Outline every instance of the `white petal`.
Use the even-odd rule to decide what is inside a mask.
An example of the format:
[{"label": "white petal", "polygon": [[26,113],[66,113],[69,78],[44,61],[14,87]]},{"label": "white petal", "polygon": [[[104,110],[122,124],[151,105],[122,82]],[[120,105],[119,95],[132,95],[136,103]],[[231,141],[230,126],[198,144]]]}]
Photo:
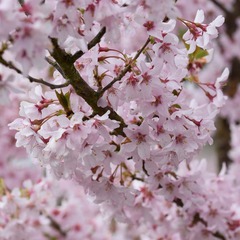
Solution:
[{"label": "white petal", "polygon": [[218,35],[218,31],[217,31],[216,27],[210,24],[207,28],[207,32],[210,36],[211,35],[217,36]]},{"label": "white petal", "polygon": [[139,143],[138,149],[138,153],[141,158],[145,160],[149,158],[150,156],[150,148],[148,144],[146,143],[141,143],[140,145]]},{"label": "white petal", "polygon": [[218,27],[222,26],[223,22],[224,24],[225,18],[221,15],[219,16],[212,22],[211,23],[210,25],[212,25],[216,27]]},{"label": "white petal", "polygon": [[202,23],[203,22],[205,17],[204,18],[204,14],[203,10],[198,10],[194,21],[196,23]]}]

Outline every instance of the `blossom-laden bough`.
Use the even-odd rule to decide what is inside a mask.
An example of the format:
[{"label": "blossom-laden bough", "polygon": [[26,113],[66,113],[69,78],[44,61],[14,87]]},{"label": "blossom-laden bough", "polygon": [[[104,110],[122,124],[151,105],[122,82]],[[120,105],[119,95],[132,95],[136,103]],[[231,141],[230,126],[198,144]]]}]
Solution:
[{"label": "blossom-laden bough", "polygon": [[[18,78],[27,77],[32,84],[28,86],[28,96],[20,104],[20,117],[8,125],[16,131],[16,145],[25,147],[29,155],[38,162],[52,171],[56,178],[74,179],[93,197],[95,202],[101,205],[103,210],[117,220],[131,223],[133,228],[148,239],[237,239],[239,234],[238,195],[229,186],[237,187],[233,177],[225,175],[224,170],[218,175],[207,173],[204,160],[198,165],[194,160],[205,144],[212,143],[211,133],[215,130],[214,120],[227,98],[221,93],[230,72],[226,69],[207,82],[200,74],[211,60],[214,45],[213,41],[218,35],[218,28],[223,24],[224,18],[219,16],[208,24],[204,22],[204,11],[198,10],[194,22],[179,15],[174,1],[92,1],[88,0],[34,1],[0,1],[0,19],[6,24],[0,31],[2,46],[0,54],[0,63],[5,67],[3,73],[6,77],[1,88],[4,92],[11,90],[7,77],[10,72]],[[186,33],[180,34],[179,23]],[[19,87],[21,81],[17,79],[13,82]]]}]

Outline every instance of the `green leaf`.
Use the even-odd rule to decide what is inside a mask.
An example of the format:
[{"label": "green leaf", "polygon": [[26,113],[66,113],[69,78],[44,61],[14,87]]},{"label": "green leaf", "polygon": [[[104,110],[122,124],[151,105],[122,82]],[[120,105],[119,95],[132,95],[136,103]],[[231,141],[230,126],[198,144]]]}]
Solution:
[{"label": "green leaf", "polygon": [[193,53],[189,54],[189,58],[191,61],[192,63],[195,59],[196,60],[200,59],[208,55],[209,54],[208,51],[201,48],[197,46],[195,51]]},{"label": "green leaf", "polygon": [[[199,47],[200,46],[196,46],[196,49],[193,53],[189,54],[189,59],[192,61],[198,59],[200,59],[208,55],[209,55],[208,51]],[[187,50],[189,50],[190,46],[191,45],[187,44],[183,39],[183,42]]]},{"label": "green leaf", "polygon": [[71,108],[70,99],[70,93],[71,95],[70,91],[64,94],[62,91],[62,89],[60,93],[55,90],[55,92],[60,104],[61,104],[65,111],[68,117],[69,116],[73,113],[73,112]]},{"label": "green leaf", "polygon": [[150,42],[151,44],[155,44],[155,38],[153,36],[149,36]]},{"label": "green leaf", "polygon": [[176,108],[181,109],[181,106],[178,104],[174,104],[170,107],[172,107]]},{"label": "green leaf", "polygon": [[197,47],[194,53],[195,53],[195,59],[200,59],[208,55],[209,54],[208,51],[203,49],[199,47]]},{"label": "green leaf", "polygon": [[52,236],[47,233],[46,233],[43,235],[47,238],[45,239],[52,240],[57,240],[58,238],[54,236]]},{"label": "green leaf", "polygon": [[181,27],[178,31],[178,35],[181,40],[184,41],[183,39],[183,35],[186,33],[186,29],[182,28]]}]

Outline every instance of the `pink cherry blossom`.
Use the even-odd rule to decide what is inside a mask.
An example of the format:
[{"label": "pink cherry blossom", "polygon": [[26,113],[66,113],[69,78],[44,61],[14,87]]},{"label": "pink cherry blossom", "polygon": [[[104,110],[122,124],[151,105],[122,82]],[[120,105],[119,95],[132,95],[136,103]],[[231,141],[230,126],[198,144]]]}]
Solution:
[{"label": "pink cherry blossom", "polygon": [[[185,4],[180,1],[154,0],[118,0],[94,1],[90,0],[32,1],[16,2],[0,0],[0,18],[3,24],[0,34],[0,63],[5,68],[0,73],[0,92],[2,101],[9,98],[9,109],[20,101],[19,116],[2,117],[0,149],[4,152],[0,164],[0,202],[0,238],[6,240],[18,238],[27,239],[147,239],[171,239],[178,240],[193,239],[234,240],[239,238],[240,232],[239,193],[239,156],[238,97],[228,100],[223,91],[231,70],[231,58],[239,56],[222,43],[232,44],[237,50],[239,30],[233,30],[232,36],[227,35],[231,29],[221,28],[225,17],[228,24],[230,11],[234,20],[233,27],[238,28],[239,24],[232,7],[235,1],[225,1],[219,0],[217,9],[215,1],[195,1]],[[220,173],[210,173],[205,160],[197,161],[199,152],[208,144],[212,144],[216,118],[221,109],[224,116],[231,120],[232,141],[229,156],[234,161],[227,171],[224,166]],[[36,163],[42,170],[33,167],[34,176],[26,172],[18,173],[19,168],[13,165],[21,162],[20,155],[13,145],[26,148],[28,155],[22,158]],[[83,191],[88,194],[101,210],[88,201]],[[0,109],[3,116],[8,114],[4,105]],[[235,106],[236,111],[232,114],[228,106]],[[20,186],[24,178],[33,179]],[[34,182],[42,173],[42,181]],[[6,125],[15,132],[7,132]],[[21,93],[14,90],[20,88],[24,89]],[[105,215],[104,221],[100,216],[100,212]],[[2,179],[6,179],[6,188]],[[207,162],[212,158],[207,155]]]}]

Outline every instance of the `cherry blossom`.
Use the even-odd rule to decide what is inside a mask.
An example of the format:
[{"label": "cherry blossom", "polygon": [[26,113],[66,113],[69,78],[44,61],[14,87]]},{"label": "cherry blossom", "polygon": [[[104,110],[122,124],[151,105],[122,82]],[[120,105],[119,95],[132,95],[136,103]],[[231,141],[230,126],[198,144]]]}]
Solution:
[{"label": "cherry blossom", "polygon": [[198,46],[204,49],[207,48],[208,45],[211,39],[216,38],[218,34],[216,27],[220,27],[223,23],[224,22],[224,18],[223,16],[219,16],[213,21],[209,24],[203,24],[204,18],[204,14],[203,10],[198,10],[196,16],[194,20],[194,22],[189,22],[184,20],[180,20],[190,29],[184,34],[183,38],[189,46],[189,50],[188,51],[189,53],[193,53],[195,51],[196,47],[197,46]]},{"label": "cherry blossom", "polygon": [[[228,101],[223,92],[228,78],[231,74],[221,57],[221,42],[231,41],[226,36],[216,44],[216,38],[225,35],[219,29],[224,23],[223,13],[219,11],[214,12],[214,17],[209,18],[209,13],[214,3],[207,3],[206,10],[200,10],[206,1],[196,1],[196,8],[186,13],[181,3],[173,1],[94,1],[90,0],[52,1],[20,1],[11,5],[5,0],[0,2],[0,18],[6,24],[0,32],[1,47],[0,52],[0,62],[4,69],[0,74],[2,83],[1,92],[6,96],[11,92],[20,102],[19,116],[3,123],[15,132],[16,146],[25,148],[30,159],[45,169],[41,180],[36,184],[34,176],[25,177],[34,179],[14,189],[9,183],[7,174],[0,174],[7,181],[7,188],[0,179],[0,206],[1,210],[0,236],[4,239],[22,238],[97,239],[206,239],[238,239],[239,233],[238,154],[238,115],[223,107],[236,104],[237,100]],[[229,155],[234,162],[227,172],[224,166],[219,174],[208,172],[205,160],[197,161],[199,153],[205,145],[213,143],[213,134],[215,130],[215,118],[221,110],[231,120],[232,148]],[[22,83],[31,81],[21,94],[15,91]],[[109,231],[110,220],[122,231]],[[88,202],[82,188],[101,209]],[[106,225],[100,216],[100,210],[105,215]],[[228,12],[232,3],[228,1]],[[237,39],[237,33],[231,39]],[[230,20],[226,14],[226,22]],[[14,20],[9,15],[16,16]],[[12,138],[10,133],[7,138]]]},{"label": "cherry blossom", "polygon": [[[77,239],[81,238],[96,239],[117,239],[126,237],[131,232],[123,225],[115,225],[115,232],[110,231],[111,222],[106,223],[100,213],[99,209],[91,201],[86,199],[83,189],[71,182],[61,182],[60,187],[58,182],[51,179],[46,179],[34,184],[29,180],[23,183],[23,188],[15,188],[10,192],[1,184],[1,188],[4,192],[1,196],[0,202],[1,214],[1,224],[0,233],[1,239],[11,239],[16,238],[24,239],[30,237],[45,239],[51,238],[68,239]],[[132,237],[128,239],[134,239],[134,235]]]}]

